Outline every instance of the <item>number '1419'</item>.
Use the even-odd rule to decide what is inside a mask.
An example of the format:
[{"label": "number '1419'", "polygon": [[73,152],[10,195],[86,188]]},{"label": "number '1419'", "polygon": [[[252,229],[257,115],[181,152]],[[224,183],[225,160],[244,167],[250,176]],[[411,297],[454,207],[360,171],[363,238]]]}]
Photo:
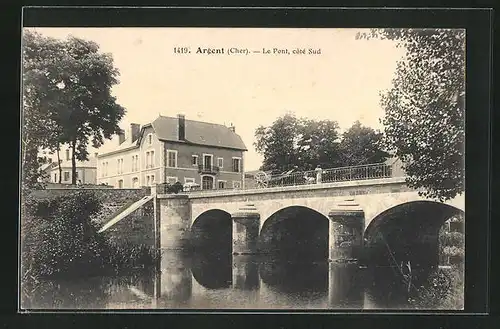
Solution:
[{"label": "number '1419'", "polygon": [[174,47],[173,50],[174,50],[174,54],[186,54],[190,52],[188,47]]}]

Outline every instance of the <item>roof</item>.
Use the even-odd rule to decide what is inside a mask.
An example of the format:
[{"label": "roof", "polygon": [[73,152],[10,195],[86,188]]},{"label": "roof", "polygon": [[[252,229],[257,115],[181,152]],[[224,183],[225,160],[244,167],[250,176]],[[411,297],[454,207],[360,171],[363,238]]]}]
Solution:
[{"label": "roof", "polygon": [[[76,161],[76,168],[80,168],[85,167],[90,168],[88,167],[97,168],[97,162],[95,157],[91,158],[87,161]],[[71,160],[61,161],[61,168],[70,168],[72,167],[72,163]]]},{"label": "roof", "polygon": [[[223,125],[185,119],[185,142],[201,145],[212,146],[236,149],[246,151],[247,149],[243,141],[239,135],[232,131],[227,126]],[[183,142],[178,139],[178,117],[172,117],[160,116],[151,123],[151,124],[158,139],[165,141]]]},{"label": "roof", "polygon": [[51,169],[51,168],[56,166],[56,163],[52,162],[47,163],[43,164],[40,168],[41,171],[43,171]]}]

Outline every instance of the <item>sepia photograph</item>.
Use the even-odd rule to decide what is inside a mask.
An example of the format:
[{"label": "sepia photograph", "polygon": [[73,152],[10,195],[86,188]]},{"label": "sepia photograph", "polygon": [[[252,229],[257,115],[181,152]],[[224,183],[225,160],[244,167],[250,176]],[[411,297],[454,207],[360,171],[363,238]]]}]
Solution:
[{"label": "sepia photograph", "polygon": [[22,28],[21,102],[20,297],[20,311],[49,310],[295,310],[347,311],[376,310],[464,310],[465,261],[465,29],[423,28],[306,28],[105,27],[26,27]]}]

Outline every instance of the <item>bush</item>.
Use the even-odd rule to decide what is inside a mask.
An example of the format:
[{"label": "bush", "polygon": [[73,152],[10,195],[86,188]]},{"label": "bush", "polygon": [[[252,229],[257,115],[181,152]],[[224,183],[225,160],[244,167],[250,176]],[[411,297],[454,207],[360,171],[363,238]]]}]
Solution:
[{"label": "bush", "polygon": [[180,182],[176,182],[176,183],[172,185],[168,185],[167,188],[167,193],[172,194],[170,193],[174,193],[177,194],[183,190],[183,186]]},{"label": "bush", "polygon": [[464,305],[464,288],[463,271],[461,267],[454,266],[448,269],[437,269],[428,276],[428,278],[424,284],[417,288],[415,296],[411,297],[409,300],[411,304],[418,308],[429,309],[447,309],[452,310],[459,309],[463,309]]},{"label": "bush", "polygon": [[106,235],[97,233],[98,229],[91,218],[101,210],[102,205],[97,195],[90,191],[82,190],[75,193],[57,197],[52,199],[36,199],[28,195],[23,199],[22,210],[21,248],[22,252],[21,267],[23,279],[33,279],[58,276],[74,277],[101,275],[110,271],[118,271],[124,268],[134,268],[143,265],[153,264],[154,254],[153,249],[145,246],[134,247],[130,246],[120,248],[110,243]]},{"label": "bush", "polygon": [[28,198],[25,204],[25,224],[23,232],[24,239],[22,247],[24,268],[41,277],[56,276],[60,274],[71,275],[89,275],[100,271],[105,263],[107,245],[105,239],[97,233],[97,229],[89,218],[99,210],[102,204],[93,192],[80,191],[76,193],[38,201]]}]

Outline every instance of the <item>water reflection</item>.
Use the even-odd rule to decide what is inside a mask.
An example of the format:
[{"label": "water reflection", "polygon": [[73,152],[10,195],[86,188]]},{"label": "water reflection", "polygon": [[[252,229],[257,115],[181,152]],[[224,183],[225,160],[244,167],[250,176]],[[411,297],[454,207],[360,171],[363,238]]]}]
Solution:
[{"label": "water reflection", "polygon": [[309,261],[293,262],[261,256],[236,255],[228,256],[204,254],[188,255],[180,253],[163,251],[158,271],[125,277],[107,277],[68,281],[45,281],[28,297],[23,299],[23,307],[30,309],[104,309],[117,309],[121,308],[134,309],[154,308],[165,309],[288,309],[398,309],[408,307],[408,294],[393,268],[380,268],[376,270],[362,269],[356,264],[329,263],[325,261]]},{"label": "water reflection", "polygon": [[258,290],[260,286],[259,275],[259,268],[258,263],[253,256],[243,255],[237,255],[232,257],[232,284],[233,288],[241,290]]},{"label": "water reflection", "polygon": [[183,253],[171,253],[163,252],[161,256],[160,271],[160,275],[156,275],[157,280],[156,283],[157,299],[162,302],[173,301],[178,302],[182,304],[190,299],[192,292],[192,278],[190,269],[191,265],[188,258],[184,257]]},{"label": "water reflection", "polygon": [[191,263],[191,273],[195,280],[202,286],[208,289],[223,289],[231,287],[232,275],[231,255],[211,254],[205,254],[199,253],[192,256]]},{"label": "water reflection", "polygon": [[348,263],[330,263],[328,281],[329,287],[329,304],[332,308],[341,309],[363,309],[364,305],[364,293],[363,285],[364,273],[359,268],[358,264]]},{"label": "water reflection", "polygon": [[288,262],[280,260],[266,260],[260,264],[260,275],[263,283],[279,292],[288,293],[296,293],[307,292],[312,294],[317,293],[326,295],[328,291],[328,262]]}]

